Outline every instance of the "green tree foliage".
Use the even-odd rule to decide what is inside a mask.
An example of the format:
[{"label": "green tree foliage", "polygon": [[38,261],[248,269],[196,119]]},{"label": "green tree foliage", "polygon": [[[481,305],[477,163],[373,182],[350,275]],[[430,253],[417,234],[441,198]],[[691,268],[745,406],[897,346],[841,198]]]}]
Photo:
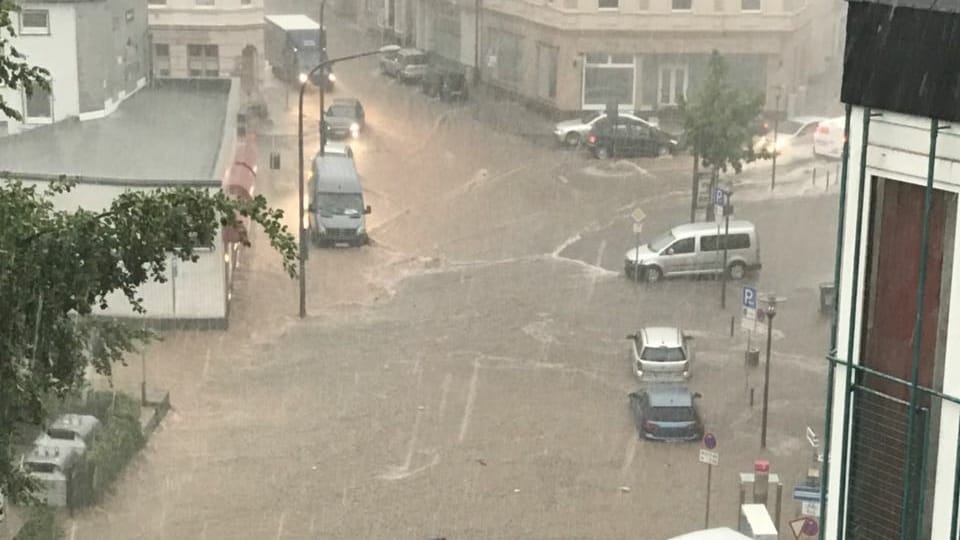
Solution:
[{"label": "green tree foliage", "polygon": [[[12,45],[12,38],[16,36],[12,13],[19,11],[19,6],[12,0],[0,0],[0,88],[9,88],[13,90],[24,90],[29,97],[37,87],[49,91],[49,73],[46,69],[30,65],[23,54]],[[18,120],[23,120],[19,112],[7,104],[2,95],[0,95],[0,117],[6,116]]]},{"label": "green tree foliage", "polygon": [[[711,171],[711,190],[715,188],[719,174],[731,168],[737,173],[741,172],[744,164],[760,158],[768,158],[767,154],[758,154],[753,151],[751,124],[761,113],[763,105],[763,96],[758,93],[750,93],[732,85],[728,79],[726,64],[718,52],[714,50],[709,61],[707,76],[701,88],[687,101],[681,102],[680,108],[686,139],[694,155],[699,157],[701,166]],[[708,205],[708,214],[712,214],[713,207]]]},{"label": "green tree foliage", "polygon": [[282,211],[269,208],[261,195],[245,203],[221,193],[197,189],[175,188],[124,192],[100,212],[55,210],[52,197],[69,195],[72,184],[64,179],[42,189],[0,177],[0,488],[14,500],[21,500],[30,491],[26,478],[17,470],[12,442],[18,426],[42,424],[46,396],[64,396],[81,385],[88,364],[109,377],[113,363],[124,363],[124,355],[152,336],[150,332],[113,319],[90,317],[106,307],[109,294],[120,290],[135,311],[144,312],[138,287],[150,281],[163,282],[171,254],[183,261],[197,261],[195,249],[220,243],[221,228],[237,224],[240,216],[263,227],[273,247],[281,254],[283,265],[290,276],[295,275],[296,243],[282,221]]}]

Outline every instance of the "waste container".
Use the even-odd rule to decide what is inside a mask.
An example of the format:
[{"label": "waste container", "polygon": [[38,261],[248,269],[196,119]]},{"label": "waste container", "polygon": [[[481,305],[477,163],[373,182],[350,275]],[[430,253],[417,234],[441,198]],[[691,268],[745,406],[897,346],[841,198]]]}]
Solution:
[{"label": "waste container", "polygon": [[819,285],[820,296],[820,313],[825,314],[831,314],[835,308],[835,300],[836,298],[834,282],[824,282]]},{"label": "waste container", "polygon": [[745,362],[748,367],[757,367],[759,364],[759,357],[760,353],[759,349],[754,348],[750,348],[745,351]]}]

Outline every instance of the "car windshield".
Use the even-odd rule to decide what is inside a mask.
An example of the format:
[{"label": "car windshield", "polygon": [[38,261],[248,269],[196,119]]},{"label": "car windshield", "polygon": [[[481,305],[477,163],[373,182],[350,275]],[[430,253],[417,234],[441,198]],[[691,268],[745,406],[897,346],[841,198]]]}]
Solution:
[{"label": "car windshield", "polygon": [[798,132],[798,131],[805,125],[799,122],[787,120],[780,123],[778,127],[778,132],[781,134],[792,135]]},{"label": "car windshield", "polygon": [[663,406],[659,407],[652,407],[650,413],[650,419],[655,421],[670,422],[681,422],[694,421],[695,417],[694,410],[690,407],[668,406]]},{"label": "car windshield", "polygon": [[75,440],[75,433],[71,431],[62,429],[53,428],[49,428],[46,432],[48,436],[55,439],[68,440]]},{"label": "car windshield", "polygon": [[349,105],[333,105],[328,108],[326,115],[333,117],[339,117],[354,118],[356,115],[354,107]]},{"label": "car windshield", "polygon": [[319,193],[317,207],[321,215],[341,215],[362,213],[362,207],[363,203],[361,195],[349,193]]},{"label": "car windshield", "polygon": [[580,120],[584,123],[588,123],[604,114],[599,111],[586,111],[580,116]]},{"label": "car windshield", "polygon": [[24,465],[25,469],[29,472],[40,473],[53,473],[58,472],[59,468],[56,464],[47,462],[25,462]]},{"label": "car windshield", "polygon": [[675,237],[669,231],[652,240],[648,243],[648,247],[651,251],[658,252],[670,245],[675,241]]},{"label": "car windshield", "polygon": [[682,348],[674,347],[644,347],[641,355],[641,359],[646,361],[663,362],[676,362],[685,360],[686,356]]}]

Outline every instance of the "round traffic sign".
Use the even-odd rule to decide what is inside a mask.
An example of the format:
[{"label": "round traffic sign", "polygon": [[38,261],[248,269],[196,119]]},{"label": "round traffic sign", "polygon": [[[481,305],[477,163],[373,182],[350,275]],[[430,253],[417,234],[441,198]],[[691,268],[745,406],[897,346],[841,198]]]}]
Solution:
[{"label": "round traffic sign", "polygon": [[711,450],[715,448],[717,444],[716,437],[711,433],[706,433],[703,438],[703,443],[706,448]]},{"label": "round traffic sign", "polygon": [[818,534],[818,526],[817,522],[814,518],[808,517],[804,519],[801,531],[804,535],[813,536]]}]

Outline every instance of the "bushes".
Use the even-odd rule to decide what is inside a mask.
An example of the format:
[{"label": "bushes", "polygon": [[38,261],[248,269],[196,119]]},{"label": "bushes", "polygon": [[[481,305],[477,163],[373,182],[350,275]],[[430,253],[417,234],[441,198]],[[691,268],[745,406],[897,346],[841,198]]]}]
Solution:
[{"label": "bushes", "polygon": [[82,459],[70,473],[68,493],[68,503],[71,508],[93,505],[101,501],[111,488],[126,466],[146,443],[140,424],[140,406],[138,401],[124,394],[102,391],[90,393],[85,402],[72,409],[73,413],[92,414],[100,419],[103,425]]},{"label": "bushes", "polygon": [[31,508],[24,524],[14,538],[14,540],[61,540],[63,537],[63,531],[58,524],[54,510],[46,505],[42,505]]}]

